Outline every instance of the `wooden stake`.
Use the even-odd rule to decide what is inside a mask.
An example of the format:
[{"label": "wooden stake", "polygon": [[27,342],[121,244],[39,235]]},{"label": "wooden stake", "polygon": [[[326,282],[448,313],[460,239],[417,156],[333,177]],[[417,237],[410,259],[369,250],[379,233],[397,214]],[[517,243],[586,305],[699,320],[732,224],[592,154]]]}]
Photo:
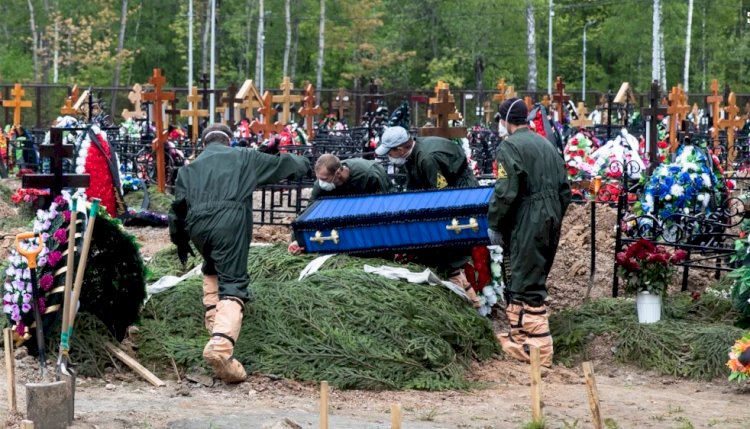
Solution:
[{"label": "wooden stake", "polygon": [[35,427],[34,422],[30,420],[22,420],[20,428],[23,429],[34,429]]},{"label": "wooden stake", "polygon": [[531,347],[530,350],[531,372],[531,389],[532,411],[532,422],[539,423],[543,421],[541,401],[541,374],[540,353],[538,347]]},{"label": "wooden stake", "polygon": [[322,381],[320,388],[320,429],[328,429],[329,399],[329,386],[327,381]]},{"label": "wooden stake", "polygon": [[8,410],[13,413],[17,412],[16,393],[15,370],[15,360],[13,348],[13,343],[12,332],[10,328],[6,328],[3,330],[5,357],[6,375],[8,399]]},{"label": "wooden stake", "polygon": [[599,396],[594,374],[593,365],[591,362],[585,362],[582,364],[585,381],[587,388],[589,403],[591,410],[594,429],[602,429],[602,420],[600,410],[600,403]]},{"label": "wooden stake", "polygon": [[107,350],[150,383],[157,387],[161,387],[166,386],[166,383],[159,378],[126,353],[121,349],[110,342],[106,342],[105,346]]},{"label": "wooden stake", "polygon": [[391,404],[391,429],[401,429],[401,404]]}]

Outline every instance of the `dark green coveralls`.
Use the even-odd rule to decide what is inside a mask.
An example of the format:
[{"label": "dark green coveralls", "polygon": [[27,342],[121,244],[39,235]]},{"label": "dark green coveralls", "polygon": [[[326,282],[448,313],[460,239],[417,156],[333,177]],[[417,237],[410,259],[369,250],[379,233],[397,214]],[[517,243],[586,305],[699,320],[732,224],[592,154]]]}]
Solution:
[{"label": "dark green coveralls", "polygon": [[416,190],[439,189],[450,187],[479,187],[478,181],[468,165],[466,154],[461,146],[447,139],[439,137],[417,137],[412,152],[405,165],[407,172],[407,190]]},{"label": "dark green coveralls", "polygon": [[[461,146],[447,139],[439,137],[417,137],[412,152],[405,165],[407,172],[407,190],[418,190],[439,189],[453,187],[479,187],[478,181],[469,167],[466,154]],[[417,258],[428,266],[434,266],[440,275],[452,276],[468,262],[471,257],[471,249],[458,249],[454,252],[436,251],[416,251]]]},{"label": "dark green coveralls", "polygon": [[313,201],[321,197],[359,195],[365,195],[379,193],[387,193],[392,191],[392,185],[382,165],[376,161],[361,159],[350,159],[341,161],[342,166],[348,167],[349,171],[349,179],[341,186],[337,186],[333,191],[325,191],[320,188],[318,181],[314,182],[311,198]]},{"label": "dark green coveralls", "polygon": [[244,148],[233,148],[217,143],[212,143],[190,164],[180,169],[176,180],[175,197],[169,217],[171,238],[174,243],[186,243],[191,240],[205,260],[201,271],[206,275],[218,275],[219,297],[232,296],[247,301],[250,297],[247,288],[249,281],[247,267],[248,253],[252,237],[253,217],[252,208],[254,191],[258,186],[277,182],[289,178],[301,178],[310,171],[310,163],[306,158],[289,154],[275,156]]},{"label": "dark green coveralls", "polygon": [[510,249],[510,269],[508,290],[511,300],[520,301],[535,307],[541,306],[547,296],[546,280],[552,266],[559,242],[562,219],[571,201],[571,193],[562,159],[554,146],[549,141],[525,128],[520,128],[502,143],[497,151],[498,177],[489,207],[488,216],[489,227],[501,233],[506,247]]}]

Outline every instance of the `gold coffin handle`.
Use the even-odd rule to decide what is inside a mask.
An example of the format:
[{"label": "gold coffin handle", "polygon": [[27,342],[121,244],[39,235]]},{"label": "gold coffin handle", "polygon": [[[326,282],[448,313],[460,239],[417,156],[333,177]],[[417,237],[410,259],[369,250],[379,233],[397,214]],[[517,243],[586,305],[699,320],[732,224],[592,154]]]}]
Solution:
[{"label": "gold coffin handle", "polygon": [[323,236],[321,231],[316,231],[315,236],[309,240],[318,244],[322,244],[327,241],[331,241],[335,244],[338,244],[340,238],[338,232],[334,229],[332,229],[330,235],[331,236]]},{"label": "gold coffin handle", "polygon": [[461,225],[457,218],[453,218],[450,225],[446,225],[446,229],[450,231],[454,231],[456,234],[460,234],[462,230],[470,229],[476,232],[479,230],[479,225],[476,218],[471,217],[468,224]]}]

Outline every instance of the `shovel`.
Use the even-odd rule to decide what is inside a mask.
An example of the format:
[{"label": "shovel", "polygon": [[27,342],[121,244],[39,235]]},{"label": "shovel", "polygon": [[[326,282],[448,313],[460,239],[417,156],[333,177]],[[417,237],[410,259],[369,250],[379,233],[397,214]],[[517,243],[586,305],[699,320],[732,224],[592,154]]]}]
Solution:
[{"label": "shovel", "polygon": [[61,331],[60,346],[57,363],[57,379],[58,381],[64,376],[72,376],[68,370],[70,344],[68,335],[70,307],[70,296],[72,291],[75,256],[75,240],[77,221],[76,199],[73,199],[71,204],[68,242],[66,274],[63,301],[63,307]]},{"label": "shovel", "polygon": [[76,272],[75,280],[69,305],[68,336],[68,342],[72,337],[75,318],[78,309],[78,305],[88,257],[97,212],[99,207],[100,199],[94,198],[91,203],[87,225],[82,246],[81,254]]},{"label": "shovel", "polygon": [[[46,377],[46,369],[45,348],[43,328],[41,314],[39,308],[39,293],[36,273],[37,261],[37,257],[44,248],[44,244],[40,234],[32,232],[22,233],[17,235],[15,241],[15,246],[18,252],[27,259],[27,263],[30,270],[32,290],[32,307],[35,321],[37,342],[40,365],[40,370],[42,377]],[[37,244],[25,249],[21,244],[21,240],[35,240]]]}]

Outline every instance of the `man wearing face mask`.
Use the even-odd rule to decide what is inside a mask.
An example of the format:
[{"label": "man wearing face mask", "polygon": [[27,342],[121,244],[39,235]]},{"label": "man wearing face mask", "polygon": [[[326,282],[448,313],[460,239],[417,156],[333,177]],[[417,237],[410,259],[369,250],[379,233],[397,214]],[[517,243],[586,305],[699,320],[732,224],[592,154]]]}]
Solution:
[{"label": "man wearing face mask", "polygon": [[[376,194],[374,193],[387,193],[392,191],[392,185],[384,169],[380,163],[374,160],[367,160],[359,158],[355,158],[342,161],[333,154],[322,154],[315,165],[315,174],[317,178],[312,189],[311,200],[313,201],[321,197]],[[288,247],[289,253],[296,255],[300,254],[305,250],[294,240]]]},{"label": "man wearing face mask", "polygon": [[527,108],[524,102],[516,97],[505,101],[499,108],[501,130],[506,127],[509,135],[499,147],[496,155],[497,165],[497,180],[488,211],[489,236],[492,244],[503,246],[509,262],[509,270],[506,269],[507,314],[510,324],[510,332],[498,334],[498,338],[505,352],[517,359],[529,362],[529,347],[538,347],[543,366],[552,366],[553,344],[549,330],[548,315],[545,305],[547,294],[546,280],[552,266],[559,242],[562,219],[571,200],[571,193],[562,159],[552,143],[527,128]]},{"label": "man wearing face mask", "polygon": [[[404,166],[407,174],[406,190],[417,190],[440,189],[451,187],[478,187],[479,183],[468,164],[467,157],[461,146],[442,137],[424,137],[412,138],[404,127],[395,126],[386,129],[381,138],[381,144],[374,150],[378,156],[388,155],[389,160],[396,165]],[[470,259],[471,248],[456,252],[434,251],[421,251],[416,253],[417,258],[426,264],[434,267],[438,272],[446,274],[451,282],[463,288],[474,307],[480,307],[480,301],[465,275],[463,267]]]}]

